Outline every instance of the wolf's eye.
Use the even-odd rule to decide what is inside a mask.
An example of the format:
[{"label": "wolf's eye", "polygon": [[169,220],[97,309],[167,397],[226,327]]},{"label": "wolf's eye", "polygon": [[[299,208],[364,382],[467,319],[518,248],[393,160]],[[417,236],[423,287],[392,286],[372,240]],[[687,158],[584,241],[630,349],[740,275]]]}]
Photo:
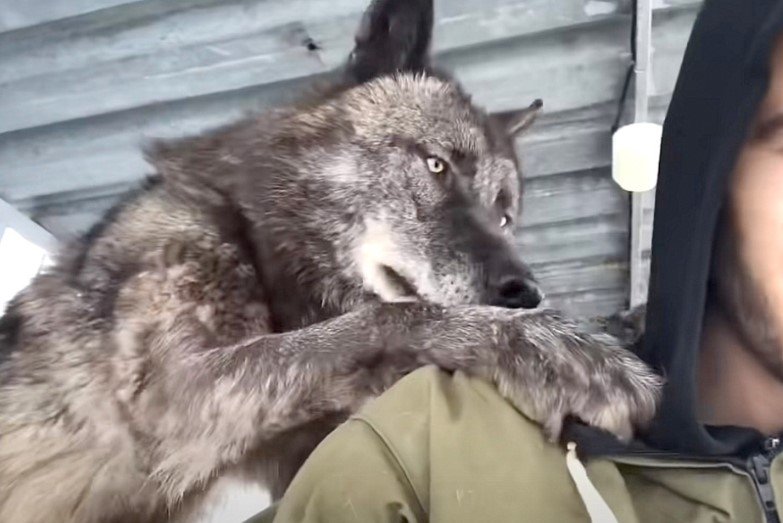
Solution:
[{"label": "wolf's eye", "polygon": [[430,172],[434,174],[443,174],[447,169],[447,165],[445,161],[435,156],[431,156],[426,159],[427,165]]},{"label": "wolf's eye", "polygon": [[506,228],[510,223],[510,218],[508,214],[505,214],[501,217],[500,222],[500,227],[502,228]]}]

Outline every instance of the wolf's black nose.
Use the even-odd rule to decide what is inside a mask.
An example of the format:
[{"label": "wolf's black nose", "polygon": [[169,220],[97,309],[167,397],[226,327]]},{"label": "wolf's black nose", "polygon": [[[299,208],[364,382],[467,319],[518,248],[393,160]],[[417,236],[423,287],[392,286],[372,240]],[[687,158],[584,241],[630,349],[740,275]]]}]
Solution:
[{"label": "wolf's black nose", "polygon": [[506,276],[498,282],[496,290],[496,297],[493,304],[508,308],[517,308],[532,309],[537,307],[542,301],[544,296],[537,284],[530,279],[517,276]]}]

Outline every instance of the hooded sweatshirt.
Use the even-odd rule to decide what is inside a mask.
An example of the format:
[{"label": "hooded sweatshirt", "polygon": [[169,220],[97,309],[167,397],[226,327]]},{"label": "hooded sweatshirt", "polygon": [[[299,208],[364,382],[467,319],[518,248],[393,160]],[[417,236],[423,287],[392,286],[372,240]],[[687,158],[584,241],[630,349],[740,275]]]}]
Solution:
[{"label": "hooded sweatshirt", "polygon": [[639,345],[638,354],[666,379],[661,407],[650,429],[626,449],[612,438],[577,424],[569,426],[569,436],[582,442],[582,454],[601,455],[652,453],[701,459],[747,458],[765,446],[765,438],[755,430],[737,427],[704,425],[697,418],[697,372],[703,321],[707,302],[714,241],[730,178],[741,149],[751,129],[752,122],[769,86],[771,53],[778,37],[783,35],[783,2],[776,0],[707,0],[694,25],[664,124],[653,230],[651,268],[644,340]]},{"label": "hooded sweatshirt", "polygon": [[769,65],[772,48],[783,29],[783,2],[776,0],[707,0],[694,26],[664,125],[655,211],[647,321],[642,357],[661,372],[667,380],[659,416],[645,440],[650,447],[696,456],[737,455],[747,451],[761,436],[754,431],[703,426],[696,418],[697,394],[696,374],[714,236],[730,175],[759,105],[766,94],[770,76]]},{"label": "hooded sweatshirt", "polygon": [[[646,332],[639,354],[667,378],[661,408],[649,432],[627,446],[605,434],[579,424],[569,424],[564,436],[572,452],[547,442],[538,427],[502,399],[489,385],[459,374],[451,376],[428,368],[411,374],[329,436],[300,471],[280,505],[275,521],[420,521],[651,522],[668,521],[708,522],[725,521],[779,523],[778,508],[783,506],[783,457],[760,433],[746,428],[704,426],[697,418],[697,369],[715,233],[732,170],[769,84],[771,51],[783,29],[783,0],[706,0],[692,31],[664,127],[656,201]],[[587,466],[575,463],[574,446]],[[274,518],[274,509],[258,520]]]}]

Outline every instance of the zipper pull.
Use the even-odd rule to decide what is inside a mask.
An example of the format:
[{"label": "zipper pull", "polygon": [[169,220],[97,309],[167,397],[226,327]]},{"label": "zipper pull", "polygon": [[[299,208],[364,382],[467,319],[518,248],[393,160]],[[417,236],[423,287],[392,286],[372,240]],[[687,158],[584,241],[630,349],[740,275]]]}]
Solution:
[{"label": "zipper pull", "polygon": [[779,437],[769,437],[763,442],[763,447],[766,452],[768,457],[773,458],[780,452],[780,445],[781,441]]},{"label": "zipper pull", "polygon": [[773,488],[770,479],[770,467],[773,459],[780,451],[780,439],[776,437],[772,437],[765,440],[762,446],[763,452],[752,455],[748,460],[748,469],[765,513],[766,521],[772,523],[779,523],[780,521],[777,511]]}]

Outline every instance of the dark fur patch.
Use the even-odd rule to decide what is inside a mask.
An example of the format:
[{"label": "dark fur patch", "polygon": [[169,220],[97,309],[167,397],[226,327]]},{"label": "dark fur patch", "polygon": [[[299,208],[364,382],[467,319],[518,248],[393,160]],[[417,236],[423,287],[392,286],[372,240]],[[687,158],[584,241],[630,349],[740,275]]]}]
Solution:
[{"label": "dark fur patch", "polygon": [[8,307],[5,312],[0,318],[0,366],[4,363],[13,351],[17,344],[21,333],[23,318],[13,302]]},{"label": "dark fur patch", "polygon": [[92,245],[103,236],[110,225],[116,222],[123,210],[141,195],[161,184],[160,176],[148,176],[139,187],[126,193],[84,234],[77,240],[78,250],[64,270],[69,274],[71,282],[75,287],[79,287],[79,277],[86,263]]}]

